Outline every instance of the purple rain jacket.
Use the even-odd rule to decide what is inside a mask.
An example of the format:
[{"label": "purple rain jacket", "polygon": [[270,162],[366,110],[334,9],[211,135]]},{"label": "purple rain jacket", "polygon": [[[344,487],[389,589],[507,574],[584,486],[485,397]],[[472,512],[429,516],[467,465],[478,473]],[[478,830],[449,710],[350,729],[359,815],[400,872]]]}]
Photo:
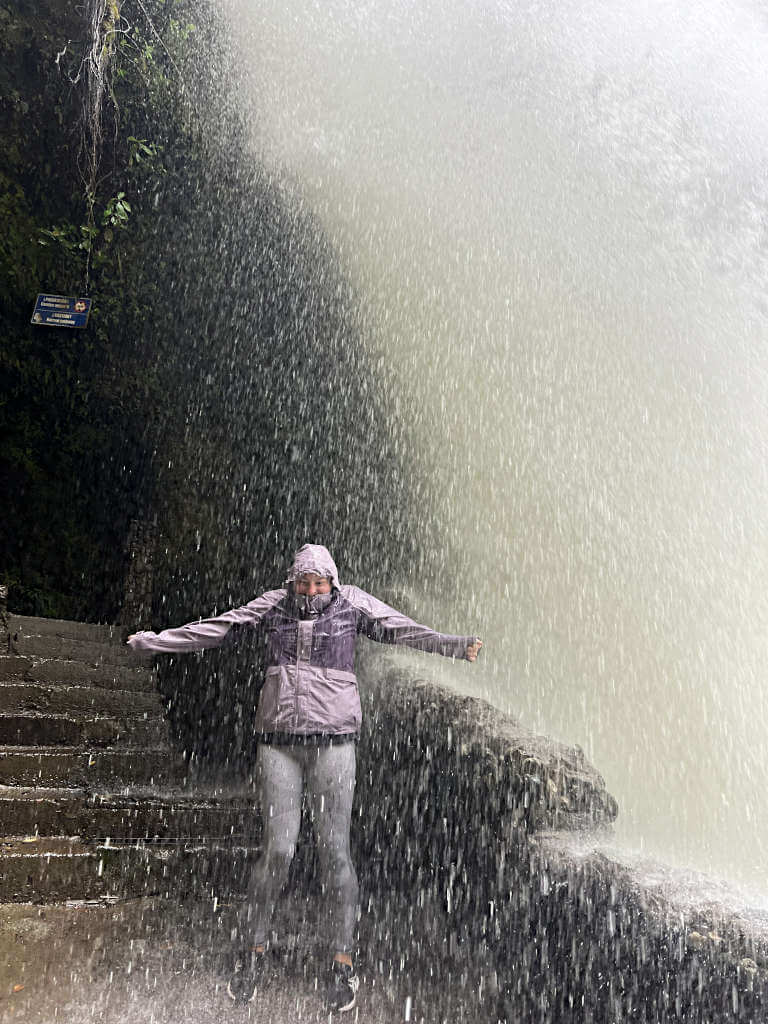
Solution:
[{"label": "purple rain jacket", "polygon": [[[336,565],[325,546],[306,544],[297,553],[283,589],[268,591],[245,605],[212,618],[156,633],[148,631],[135,634],[128,642],[133,649],[160,652],[186,652],[221,646],[233,626],[250,627],[262,634],[266,652],[266,671],[256,715],[255,730],[264,735],[323,736],[356,736],[361,726],[361,707],[354,667],[356,639],[359,633],[379,642],[406,646],[423,651],[461,659],[477,637],[441,634],[417,623],[355,586],[340,586]],[[305,572],[331,578],[332,592],[330,601],[318,613],[303,611],[290,585]]]}]

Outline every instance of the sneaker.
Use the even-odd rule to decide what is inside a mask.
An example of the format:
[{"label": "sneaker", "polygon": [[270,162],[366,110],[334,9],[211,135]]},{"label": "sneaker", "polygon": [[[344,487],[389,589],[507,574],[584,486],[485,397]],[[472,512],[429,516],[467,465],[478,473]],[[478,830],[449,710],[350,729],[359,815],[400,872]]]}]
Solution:
[{"label": "sneaker", "polygon": [[227,993],[236,1003],[246,1004],[254,999],[257,989],[261,986],[265,973],[265,963],[266,957],[264,952],[259,952],[249,949],[238,951],[235,959],[232,973],[227,986]]},{"label": "sneaker", "polygon": [[359,986],[359,980],[353,966],[333,960],[329,976],[327,998],[328,1009],[332,1012],[345,1012],[352,1009],[356,1003],[356,996]]}]

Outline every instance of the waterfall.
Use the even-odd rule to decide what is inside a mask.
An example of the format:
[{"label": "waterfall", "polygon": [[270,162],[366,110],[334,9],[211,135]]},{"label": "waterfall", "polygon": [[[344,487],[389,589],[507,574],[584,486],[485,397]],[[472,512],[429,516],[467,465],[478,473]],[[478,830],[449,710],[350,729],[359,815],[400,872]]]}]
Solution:
[{"label": "waterfall", "polygon": [[396,369],[403,390],[423,412],[410,426],[414,455],[440,512],[428,521],[413,509],[413,531],[429,565],[416,602],[421,615],[447,629],[475,629],[487,639],[481,668],[456,667],[453,684],[477,692],[536,727],[584,747],[621,803],[619,834],[624,842],[679,862],[763,886],[768,833],[761,811],[768,782],[763,732],[768,703],[762,678],[768,659],[768,554],[763,525],[768,500],[765,211],[768,24],[758,4],[733,0],[567,3],[429,0],[424,4],[289,0],[250,4],[226,0],[242,75],[232,99],[253,125],[253,153],[321,219],[366,303],[368,332]]}]

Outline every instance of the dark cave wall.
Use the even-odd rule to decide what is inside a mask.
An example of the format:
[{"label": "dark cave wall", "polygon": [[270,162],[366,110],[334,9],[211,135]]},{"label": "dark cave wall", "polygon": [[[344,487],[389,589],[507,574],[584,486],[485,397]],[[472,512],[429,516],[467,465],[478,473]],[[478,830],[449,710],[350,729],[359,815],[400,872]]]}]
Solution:
[{"label": "dark cave wall", "polygon": [[[0,487],[5,501],[0,526],[0,578],[10,585],[9,605],[17,612],[113,622],[121,615],[132,536],[152,537],[153,610],[134,628],[175,624],[245,600],[279,582],[292,551],[307,539],[328,544],[345,575],[364,584],[375,573],[379,583],[418,573],[420,561],[412,514],[429,521],[429,503],[411,465],[404,396],[397,395],[385,354],[370,346],[364,316],[327,237],[302,203],[247,157],[249,129],[229,95],[233,69],[214,3],[135,4],[124,0],[104,93],[100,174],[89,217],[81,145],[88,142],[84,64],[90,40],[83,10],[64,5],[0,4],[0,206],[5,218],[0,251]],[[94,301],[89,328],[78,332],[29,325],[35,293],[82,294],[86,289]],[[118,195],[130,206],[115,214]]]}]

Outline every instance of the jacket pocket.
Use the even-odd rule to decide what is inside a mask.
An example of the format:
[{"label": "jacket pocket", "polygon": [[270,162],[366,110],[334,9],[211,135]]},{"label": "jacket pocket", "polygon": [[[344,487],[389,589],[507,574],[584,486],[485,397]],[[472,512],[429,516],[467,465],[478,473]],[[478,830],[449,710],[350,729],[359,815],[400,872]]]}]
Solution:
[{"label": "jacket pocket", "polygon": [[351,672],[328,668],[313,667],[306,670],[308,676],[306,688],[301,703],[301,732],[324,732],[335,734],[359,731],[361,720],[361,709],[356,676]]},{"label": "jacket pocket", "polygon": [[256,718],[256,726],[259,731],[277,731],[288,724],[293,713],[295,700],[295,688],[292,684],[288,671],[282,666],[271,666],[266,670],[264,682],[261,693]]}]

